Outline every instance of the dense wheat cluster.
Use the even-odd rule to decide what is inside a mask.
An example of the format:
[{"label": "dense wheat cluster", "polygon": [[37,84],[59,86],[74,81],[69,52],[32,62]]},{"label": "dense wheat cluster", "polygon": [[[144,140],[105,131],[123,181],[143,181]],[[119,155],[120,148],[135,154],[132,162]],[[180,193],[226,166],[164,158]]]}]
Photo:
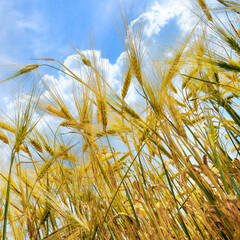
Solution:
[{"label": "dense wheat cluster", "polygon": [[[148,50],[141,48],[140,37],[138,33],[126,36],[125,46],[126,58],[125,69],[122,73],[122,91],[117,94],[98,68],[95,57],[90,58],[77,51],[82,65],[88,73],[83,80],[59,61],[52,59],[37,59],[43,63],[27,65],[7,80],[28,75],[41,77],[39,69],[49,67],[61,72],[74,81],[73,103],[71,108],[66,104],[58,90],[48,86],[44,80],[45,94],[39,97],[32,91],[24,100],[16,115],[15,121],[8,121],[2,118],[0,122],[0,142],[9,152],[9,169],[0,169],[0,235],[2,239],[144,239],[223,239],[227,240],[240,239],[240,116],[239,111],[240,81],[240,4],[236,1],[216,0],[218,8],[213,8],[204,1],[198,0],[195,7],[200,20],[182,44],[175,49],[172,56],[164,61],[149,57],[143,64],[144,56],[149,56]],[[131,85],[134,85],[142,100],[142,106],[129,105],[125,100]],[[38,127],[39,120],[35,116],[41,112],[44,116],[51,115],[59,126]]]}]

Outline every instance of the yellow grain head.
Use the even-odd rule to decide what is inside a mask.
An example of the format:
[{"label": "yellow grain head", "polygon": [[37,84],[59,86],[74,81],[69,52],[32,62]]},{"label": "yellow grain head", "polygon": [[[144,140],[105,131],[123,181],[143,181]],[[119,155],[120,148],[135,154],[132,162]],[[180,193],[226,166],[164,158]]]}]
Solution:
[{"label": "yellow grain head", "polygon": [[64,118],[65,118],[65,116],[60,110],[49,105],[45,107],[44,107],[48,112],[59,117]]},{"label": "yellow grain head", "polygon": [[40,143],[36,140],[35,139],[31,139],[30,141],[32,145],[38,152],[42,153],[42,147]]},{"label": "yellow grain head", "polygon": [[169,98],[168,102],[169,106],[169,110],[171,114],[173,120],[177,133],[181,136],[186,137],[186,134],[182,119],[181,115],[178,110],[174,105],[173,99]]},{"label": "yellow grain head", "polygon": [[38,174],[38,178],[41,178],[45,173],[51,166],[53,162],[52,158],[51,160],[46,161],[39,171]]},{"label": "yellow grain head", "polygon": [[237,204],[239,201],[237,196],[232,194],[229,194],[229,196],[228,194],[226,198],[231,202],[234,204]]},{"label": "yellow grain head", "polygon": [[0,128],[1,128],[10,132],[15,133],[16,133],[16,130],[8,124],[1,122],[0,123]]},{"label": "yellow grain head", "polygon": [[37,69],[40,65],[38,64],[32,64],[28,65],[16,72],[14,75],[7,79],[7,80],[15,78],[20,76],[24,74],[30,73],[32,71]]},{"label": "yellow grain head", "polygon": [[4,133],[0,131],[0,141],[1,139],[4,143],[9,144],[9,141],[7,137]]},{"label": "yellow grain head", "polygon": [[91,67],[91,62],[85,57],[83,57],[82,60],[83,64],[89,67]]},{"label": "yellow grain head", "polygon": [[132,79],[133,69],[132,71],[132,66],[130,66],[126,74],[123,85],[122,92],[122,98],[124,99],[126,96]]},{"label": "yellow grain head", "polygon": [[51,148],[53,147],[51,147],[46,143],[44,143],[44,147],[48,153],[52,156],[54,156],[54,150]]},{"label": "yellow grain head", "polygon": [[73,116],[72,116],[65,105],[61,105],[61,111],[64,116],[64,118],[72,121],[74,120]]},{"label": "yellow grain head", "polygon": [[40,65],[38,64],[29,64],[31,65],[27,65],[27,66],[23,68],[19,71],[20,75],[23,74],[25,74],[37,69]]},{"label": "yellow grain head", "polygon": [[240,160],[236,158],[235,158],[232,163],[237,167],[240,169]]},{"label": "yellow grain head", "polygon": [[205,153],[203,156],[203,161],[204,165],[208,166],[206,165],[208,165],[207,156]]},{"label": "yellow grain head", "polygon": [[22,145],[18,145],[16,149],[17,154],[18,153],[21,151],[22,151],[29,154],[30,153],[28,148],[26,146]]},{"label": "yellow grain head", "polygon": [[116,181],[112,167],[110,162],[107,160],[108,168],[109,177],[113,187],[116,188],[117,186]]},{"label": "yellow grain head", "polygon": [[99,97],[98,100],[98,108],[100,115],[101,122],[103,127],[104,132],[105,131],[107,126],[107,108],[106,101],[103,97]]},{"label": "yellow grain head", "polygon": [[135,76],[137,79],[140,85],[142,86],[143,83],[142,78],[141,69],[139,60],[136,55],[137,54],[132,54],[131,59],[131,63]]},{"label": "yellow grain head", "polygon": [[210,125],[208,134],[210,139],[211,140],[213,144],[217,144],[218,142],[218,133],[215,127],[216,126]]},{"label": "yellow grain head", "polygon": [[204,13],[209,21],[212,21],[212,17],[208,8],[204,0],[197,0],[197,1],[199,5],[202,9]]},{"label": "yellow grain head", "polygon": [[128,113],[130,116],[136,119],[140,119],[140,117],[132,108],[127,106],[128,105],[123,105],[122,107],[124,112]]}]

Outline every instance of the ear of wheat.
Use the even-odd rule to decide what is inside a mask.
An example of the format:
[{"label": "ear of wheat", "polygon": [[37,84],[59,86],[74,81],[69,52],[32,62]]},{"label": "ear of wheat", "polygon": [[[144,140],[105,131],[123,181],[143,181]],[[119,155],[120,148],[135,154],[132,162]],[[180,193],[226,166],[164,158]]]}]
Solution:
[{"label": "ear of wheat", "polygon": [[143,85],[142,76],[140,64],[139,60],[134,53],[131,57],[131,62],[132,66],[135,76],[136,77],[138,81],[141,86]]},{"label": "ear of wheat", "polygon": [[126,74],[123,85],[122,90],[122,94],[121,94],[123,99],[126,97],[129,87],[131,83],[133,71],[132,68],[132,66],[130,66]]},{"label": "ear of wheat", "polygon": [[7,137],[4,133],[0,131],[0,141],[1,139],[4,143],[9,144],[9,141]]},{"label": "ear of wheat", "polygon": [[15,133],[16,133],[16,130],[8,124],[1,122],[0,123],[0,128],[1,128],[10,132]]},{"label": "ear of wheat", "polygon": [[206,4],[204,0],[197,0],[197,1],[199,5],[202,9],[204,13],[209,21],[212,21],[212,17]]}]

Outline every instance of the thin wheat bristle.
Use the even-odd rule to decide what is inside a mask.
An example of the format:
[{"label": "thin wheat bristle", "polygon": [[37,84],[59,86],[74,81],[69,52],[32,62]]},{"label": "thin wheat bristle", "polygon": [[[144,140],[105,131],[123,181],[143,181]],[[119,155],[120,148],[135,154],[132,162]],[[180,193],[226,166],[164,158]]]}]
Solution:
[{"label": "thin wheat bristle", "polygon": [[133,70],[132,72],[132,67],[130,66],[126,74],[123,85],[122,92],[121,94],[123,99],[126,97],[128,91],[132,78]]},{"label": "thin wheat bristle", "polygon": [[9,141],[7,137],[4,133],[0,131],[0,141],[1,139],[4,143],[9,144]]}]

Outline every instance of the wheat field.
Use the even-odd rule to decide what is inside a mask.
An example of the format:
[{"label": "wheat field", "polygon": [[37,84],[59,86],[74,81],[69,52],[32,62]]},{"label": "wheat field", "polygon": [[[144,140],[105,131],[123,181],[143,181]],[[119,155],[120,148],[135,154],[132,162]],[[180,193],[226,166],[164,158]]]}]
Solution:
[{"label": "wheat field", "polygon": [[[194,8],[199,18],[199,22],[188,35],[181,38],[172,51],[173,55],[159,58],[151,57],[151,49],[143,49],[141,43],[141,28],[123,37],[126,55],[125,66],[121,76],[122,80],[121,93],[116,92],[103,75],[94,55],[90,58],[76,49],[81,65],[87,73],[83,79],[57,59],[40,59],[22,68],[4,81],[21,81],[27,79],[37,78],[42,84],[45,94],[39,94],[34,84],[28,94],[21,98],[13,120],[0,119],[0,140],[8,152],[9,170],[0,172],[0,235],[3,240],[8,239],[135,239],[143,240],[156,239],[215,239],[236,240],[240,239],[240,115],[239,106],[240,84],[240,5],[238,1],[218,0],[218,8],[211,7],[203,0],[197,0]],[[41,68],[54,70],[60,72],[73,82],[75,87],[71,108],[57,89],[49,86],[41,76]],[[141,105],[128,104],[126,98],[132,85],[141,99]],[[40,125],[42,115],[51,117],[55,124]],[[126,25],[124,31],[128,33]]]}]

